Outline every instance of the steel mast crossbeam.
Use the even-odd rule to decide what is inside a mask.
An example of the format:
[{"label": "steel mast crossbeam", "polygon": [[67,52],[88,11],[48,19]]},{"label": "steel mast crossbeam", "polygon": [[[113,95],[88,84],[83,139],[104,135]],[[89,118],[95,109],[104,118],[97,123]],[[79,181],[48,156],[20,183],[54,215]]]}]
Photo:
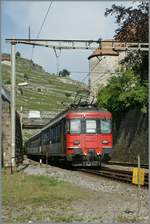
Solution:
[{"label": "steel mast crossbeam", "polygon": [[94,40],[57,40],[39,39],[7,39],[5,40],[11,43],[18,44],[24,44],[36,46],[44,46],[49,48],[62,49],[86,49],[93,50],[97,48],[101,48],[101,40],[96,41]]},{"label": "steel mast crossbeam", "polygon": [[41,46],[56,49],[79,49],[83,50],[87,49],[90,50],[103,49],[103,50],[107,49],[117,51],[135,50],[148,51],[149,49],[149,43],[132,43],[120,42],[113,40],[100,40],[102,39],[96,40],[68,40],[42,39],[6,39],[6,41],[12,44],[22,44],[36,46]]}]

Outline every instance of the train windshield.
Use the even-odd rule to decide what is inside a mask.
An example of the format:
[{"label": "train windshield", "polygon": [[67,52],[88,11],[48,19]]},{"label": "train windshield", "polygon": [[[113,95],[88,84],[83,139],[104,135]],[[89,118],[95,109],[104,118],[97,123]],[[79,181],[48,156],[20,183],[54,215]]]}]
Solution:
[{"label": "train windshield", "polygon": [[97,130],[96,125],[96,120],[86,120],[86,133],[96,133],[96,128]]},{"label": "train windshield", "polygon": [[106,119],[104,120],[100,120],[101,133],[102,133],[106,134],[104,133],[108,134],[111,133],[111,120],[110,119]]},{"label": "train windshield", "polygon": [[70,133],[76,134],[77,133],[81,133],[81,120],[75,119],[74,120],[70,120]]}]

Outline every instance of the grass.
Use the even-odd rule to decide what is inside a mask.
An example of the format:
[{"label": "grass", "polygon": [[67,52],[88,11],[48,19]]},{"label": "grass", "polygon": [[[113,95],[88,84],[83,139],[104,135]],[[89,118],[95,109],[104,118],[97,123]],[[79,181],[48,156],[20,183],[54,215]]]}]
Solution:
[{"label": "grass", "polygon": [[31,220],[34,221],[45,221],[66,222],[79,221],[83,220],[83,216],[74,215],[73,210],[71,207],[72,202],[84,199],[89,195],[84,191],[77,187],[65,182],[59,181],[53,178],[42,176],[27,176],[22,172],[19,173],[15,173],[14,175],[3,174],[3,193],[2,197],[3,201],[3,208],[4,220],[11,223],[24,222]]},{"label": "grass", "polygon": [[129,216],[125,215],[119,215],[116,217],[116,221],[120,222],[121,223],[140,223],[141,222],[140,218],[136,217],[138,216],[133,215]]}]

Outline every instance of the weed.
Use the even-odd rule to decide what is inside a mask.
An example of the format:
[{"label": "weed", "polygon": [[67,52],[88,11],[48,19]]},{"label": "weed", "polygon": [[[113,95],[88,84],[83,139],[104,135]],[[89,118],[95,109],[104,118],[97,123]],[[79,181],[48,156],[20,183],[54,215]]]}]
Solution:
[{"label": "weed", "polygon": [[49,220],[57,222],[64,222],[79,221],[83,219],[81,216],[77,217],[69,213],[72,212],[71,205],[73,201],[85,199],[87,196],[87,192],[84,191],[77,187],[65,182],[56,180],[55,178],[43,176],[27,176],[22,172],[12,174],[14,175],[9,175],[3,172],[3,193],[2,197],[3,203],[3,213],[5,214],[4,221],[8,221],[12,223],[19,222],[25,222],[31,220],[41,221],[45,221]]}]

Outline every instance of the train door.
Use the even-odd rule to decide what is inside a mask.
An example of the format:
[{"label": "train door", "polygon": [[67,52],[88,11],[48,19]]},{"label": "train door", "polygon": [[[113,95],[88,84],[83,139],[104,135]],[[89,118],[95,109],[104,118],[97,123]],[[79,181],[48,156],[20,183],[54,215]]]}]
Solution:
[{"label": "train door", "polygon": [[96,152],[96,151],[98,147],[98,138],[97,127],[97,123],[96,119],[86,119],[85,122],[85,135],[84,140],[85,144],[84,147],[85,145],[85,150],[87,150],[87,152]]}]

